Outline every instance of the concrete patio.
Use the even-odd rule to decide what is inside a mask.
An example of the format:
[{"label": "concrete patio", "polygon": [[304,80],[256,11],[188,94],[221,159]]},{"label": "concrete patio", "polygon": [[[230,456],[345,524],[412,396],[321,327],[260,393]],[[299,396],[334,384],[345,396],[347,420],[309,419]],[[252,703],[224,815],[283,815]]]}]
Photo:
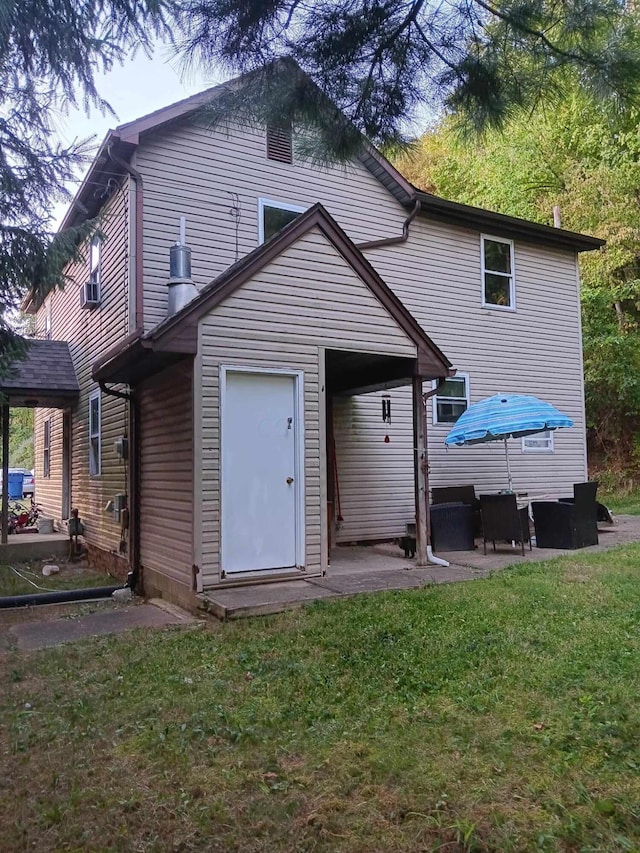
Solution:
[{"label": "concrete patio", "polygon": [[428,585],[481,579],[509,566],[552,559],[565,554],[590,553],[607,550],[627,543],[640,541],[640,516],[617,516],[613,525],[599,525],[600,544],[576,551],[536,548],[526,550],[523,558],[519,548],[512,548],[505,542],[494,554],[490,544],[485,557],[481,540],[474,551],[442,552],[436,555],[450,562],[448,567],[430,565],[425,568],[416,568],[415,559],[406,559],[397,545],[386,543],[364,546],[339,546],[333,549],[330,566],[325,577],[305,578],[269,583],[257,583],[249,586],[222,588],[210,591],[202,596],[202,608],[223,620],[278,612],[298,607],[315,600],[345,597],[361,593],[418,588]]}]

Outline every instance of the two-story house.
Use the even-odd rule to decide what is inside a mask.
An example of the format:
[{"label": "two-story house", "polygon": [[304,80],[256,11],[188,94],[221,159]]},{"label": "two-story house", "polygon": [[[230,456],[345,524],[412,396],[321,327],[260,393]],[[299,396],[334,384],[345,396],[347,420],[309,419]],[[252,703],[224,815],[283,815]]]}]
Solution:
[{"label": "two-story house", "polygon": [[[433,485],[472,483],[482,492],[506,487],[501,446],[445,449],[444,439],[452,423],[470,402],[498,392],[535,393],[573,417],[575,428],[512,443],[511,464],[516,487],[532,494],[561,494],[587,475],[577,254],[601,246],[600,240],[450,202],[417,190],[371,146],[347,165],[315,166],[297,157],[295,128],[204,127],[197,119],[199,106],[216,97],[216,88],[109,131],[66,217],[64,226],[99,215],[99,231],[69,274],[73,283],[28,308],[37,313],[38,336],[68,342],[81,394],[71,410],[38,408],[35,424],[37,501],[60,522],[77,506],[94,560],[119,571],[142,571],[145,591],[189,603],[195,593],[218,585],[325,572],[332,543],[388,539],[402,534],[426,499],[425,450]],[[440,383],[423,412],[423,395]]]}]

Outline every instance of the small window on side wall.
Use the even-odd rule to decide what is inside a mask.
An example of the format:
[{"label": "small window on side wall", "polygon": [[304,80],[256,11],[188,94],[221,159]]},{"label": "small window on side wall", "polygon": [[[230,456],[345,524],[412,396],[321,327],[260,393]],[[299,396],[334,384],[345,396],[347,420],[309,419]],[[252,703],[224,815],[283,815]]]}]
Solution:
[{"label": "small window on side wall", "polygon": [[258,219],[259,245],[265,242],[276,234],[306,210],[302,206],[279,202],[260,198],[258,204]]},{"label": "small window on side wall", "polygon": [[89,472],[90,476],[99,476],[101,473],[101,406],[100,391],[95,391],[90,395],[89,402]]},{"label": "small window on side wall", "polygon": [[522,437],[522,452],[537,453],[550,453],[554,451],[553,431],[549,430],[548,430],[528,436]]},{"label": "small window on side wall", "polygon": [[50,478],[51,443],[51,418],[45,420],[43,424],[43,478]]},{"label": "small window on side wall", "polygon": [[488,307],[515,310],[514,261],[513,242],[483,235],[481,239],[482,249],[482,305]]},{"label": "small window on side wall", "polygon": [[44,330],[44,339],[52,339],[52,298],[53,297],[49,296],[45,303]]},{"label": "small window on side wall", "polygon": [[[440,387],[433,399],[433,424],[453,424],[468,407],[469,403],[469,387],[468,374],[457,374],[456,376],[446,380]],[[438,385],[434,380],[433,387]]]}]

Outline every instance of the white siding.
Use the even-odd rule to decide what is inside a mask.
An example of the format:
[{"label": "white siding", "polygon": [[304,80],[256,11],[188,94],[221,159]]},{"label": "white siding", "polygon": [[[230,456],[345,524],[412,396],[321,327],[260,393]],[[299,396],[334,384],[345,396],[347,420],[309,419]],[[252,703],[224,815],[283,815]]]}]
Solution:
[{"label": "white siding", "polygon": [[195,376],[201,376],[202,422],[202,444],[196,465],[197,493],[201,495],[201,527],[199,532],[204,585],[209,586],[219,581],[219,519],[220,515],[219,444],[219,370],[220,364],[298,370],[304,371],[306,568],[309,573],[321,570],[321,544],[326,524],[326,509],[321,498],[324,489],[325,461],[320,452],[321,442],[320,431],[324,426],[324,397],[319,378],[325,348],[383,353],[405,357],[415,357],[416,349],[352,270],[318,230],[313,229],[208,314],[200,323],[199,365]]},{"label": "white siding", "polygon": [[137,153],[136,166],[144,174],[144,205],[145,325],[148,330],[162,320],[166,313],[170,246],[177,240],[179,215],[187,216],[187,241],[192,250],[192,274],[197,285],[203,286],[236,261],[235,219],[230,213],[233,192],[238,195],[241,209],[238,231],[239,258],[258,246],[258,198],[264,198],[308,207],[320,201],[356,243],[400,234],[406,212],[360,163],[322,168],[299,163],[289,165],[266,159],[265,132],[234,129],[211,131],[182,123],[144,138]]},{"label": "white siding", "polygon": [[[127,492],[125,466],[117,456],[114,447],[115,439],[127,432],[126,404],[123,400],[101,394],[101,476],[89,477],[88,401],[90,393],[99,387],[91,380],[91,366],[98,357],[128,333],[128,291],[127,286],[128,248],[128,186],[126,182],[116,189],[104,208],[100,228],[104,236],[101,255],[101,305],[92,311],[80,309],[80,288],[88,278],[88,250],[83,251],[83,257],[68,270],[69,280],[63,289],[50,294],[46,299],[51,305],[53,339],[68,341],[80,389],[80,399],[72,414],[72,464],[71,507],[77,507],[84,523],[87,541],[92,545],[108,551],[118,552],[121,535],[120,524],[114,521],[112,515],[104,512],[105,505],[115,494]],[[35,409],[35,458],[36,496],[45,513],[60,521],[62,505],[62,430],[63,412],[54,410]],[[48,416],[52,418],[51,477],[44,479],[42,466],[43,422]],[[37,313],[36,325],[39,336],[43,335],[46,304]]]},{"label": "white siding", "polygon": [[[574,429],[555,431],[553,454],[522,453],[520,440],[508,442],[514,489],[532,494],[571,495],[573,483],[587,478],[578,288],[576,284],[576,257],[571,253],[515,241],[516,311],[504,311],[481,308],[480,234],[463,229],[421,220],[413,224],[409,242],[403,246],[371,251],[366,256],[459,371],[469,374],[471,402],[502,392],[532,393],[552,403],[574,420]],[[351,461],[339,474],[344,521],[339,541],[380,538],[382,529],[389,536],[400,535],[414,512],[412,461],[411,391],[407,388],[392,393],[393,411],[406,412],[403,423],[394,418],[392,439],[404,448],[402,461],[378,440],[377,424],[381,427],[379,395],[367,395],[338,410],[343,418],[354,418],[370,439],[354,446],[351,433],[336,429],[337,458],[349,458],[355,453],[360,462]],[[450,427],[445,424],[433,425],[432,404],[428,403],[428,431],[431,486],[474,483],[477,494],[507,487],[503,442],[497,442],[465,448],[445,448],[444,441]],[[363,504],[358,486],[373,468],[389,486],[385,493],[395,495],[390,508],[381,498],[377,512]]]},{"label": "white siding", "polygon": [[[575,419],[576,428],[556,433],[554,454],[522,454],[519,442],[510,443],[515,488],[532,493],[570,493],[572,483],[586,478],[586,452],[575,254],[515,240],[516,311],[510,312],[481,308],[480,231],[443,224],[420,217],[413,222],[408,243],[366,252],[367,258],[459,370],[470,375],[471,401],[501,391],[529,391],[550,401]],[[181,123],[143,137],[135,162],[145,179],[145,321],[148,329],[165,317],[169,246],[176,240],[179,215],[187,215],[187,240],[193,251],[193,277],[200,287],[236,261],[236,221],[229,211],[236,192],[242,209],[237,232],[238,258],[255,248],[258,241],[258,198],[308,206],[320,201],[356,243],[398,235],[407,213],[361,164],[323,169],[300,163],[290,165],[269,161],[265,154],[265,134],[259,130],[208,131]],[[414,511],[410,390],[392,392],[394,419],[390,444],[381,441],[380,398],[372,395],[336,405],[336,442],[344,523],[339,535],[342,541],[399,535]],[[430,425],[428,431],[432,485],[473,483],[480,493],[505,486],[503,449],[500,444],[444,450],[447,427]],[[243,329],[245,310],[254,311],[249,321],[264,320],[264,340],[273,342],[275,362],[287,357],[269,331],[277,321],[277,309],[244,305],[226,319],[225,337]],[[273,281],[268,281],[260,298],[267,300]],[[323,282],[327,274],[316,268],[312,272]],[[252,353],[249,341],[242,345],[248,359]],[[322,317],[315,342],[323,339]],[[355,442],[353,424],[362,440]]]}]

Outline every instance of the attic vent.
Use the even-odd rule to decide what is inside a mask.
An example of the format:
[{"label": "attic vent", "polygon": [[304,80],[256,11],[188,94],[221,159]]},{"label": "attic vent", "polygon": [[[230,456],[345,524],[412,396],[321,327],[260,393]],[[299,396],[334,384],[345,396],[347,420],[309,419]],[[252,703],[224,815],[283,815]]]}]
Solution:
[{"label": "attic vent", "polygon": [[272,160],[290,164],[292,163],[292,137],[291,128],[282,126],[268,125],[266,137],[267,151],[267,158]]}]

